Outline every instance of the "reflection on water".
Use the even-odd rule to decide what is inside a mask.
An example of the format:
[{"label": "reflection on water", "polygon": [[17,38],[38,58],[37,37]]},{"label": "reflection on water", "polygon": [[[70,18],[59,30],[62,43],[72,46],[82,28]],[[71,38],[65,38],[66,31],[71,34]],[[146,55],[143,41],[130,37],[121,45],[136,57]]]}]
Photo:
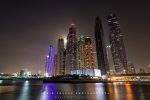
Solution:
[{"label": "reflection on water", "polygon": [[29,94],[30,96],[29,91],[30,87],[29,89],[29,83],[30,85],[29,81],[25,81],[23,84],[23,86],[21,88],[21,92],[19,93],[18,100],[22,100],[22,98],[25,100],[29,100]]},{"label": "reflection on water", "polygon": [[1,81],[0,86],[0,100],[149,100],[150,96],[150,84],[146,83],[142,84],[128,83],[117,82],[113,83],[94,83],[78,84],[60,83],[54,84],[56,83],[49,83],[43,84],[42,81]]}]

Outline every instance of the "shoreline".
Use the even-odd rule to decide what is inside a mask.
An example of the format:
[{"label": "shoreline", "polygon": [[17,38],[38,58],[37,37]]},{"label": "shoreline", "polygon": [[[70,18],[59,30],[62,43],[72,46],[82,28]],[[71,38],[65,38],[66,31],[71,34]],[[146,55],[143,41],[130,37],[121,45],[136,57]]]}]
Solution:
[{"label": "shoreline", "polygon": [[4,80],[8,81],[6,80],[15,81],[42,81],[44,83],[113,83],[117,82],[118,84],[118,82],[131,83],[150,83],[150,81],[108,81],[94,80],[78,80],[64,79],[54,79],[40,78],[28,78],[14,79],[1,79],[0,77],[0,80],[6,81]]}]

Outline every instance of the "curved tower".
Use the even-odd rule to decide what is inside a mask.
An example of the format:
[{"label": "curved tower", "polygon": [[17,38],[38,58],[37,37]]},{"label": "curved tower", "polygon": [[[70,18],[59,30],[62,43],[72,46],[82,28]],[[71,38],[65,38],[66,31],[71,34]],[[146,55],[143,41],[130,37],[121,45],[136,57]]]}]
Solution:
[{"label": "curved tower", "polygon": [[49,55],[47,61],[48,59],[48,64],[46,70],[47,68],[47,72],[45,72],[49,75],[47,76],[52,76],[53,72],[53,68],[54,58],[54,48],[51,44],[50,46]]},{"label": "curved tower", "polygon": [[109,33],[109,40],[110,42],[112,55],[114,64],[114,69],[115,67],[116,74],[128,73],[127,62],[125,49],[123,39],[121,32],[120,26],[118,20],[117,16],[114,14],[109,14],[111,15],[107,16],[108,25]]}]

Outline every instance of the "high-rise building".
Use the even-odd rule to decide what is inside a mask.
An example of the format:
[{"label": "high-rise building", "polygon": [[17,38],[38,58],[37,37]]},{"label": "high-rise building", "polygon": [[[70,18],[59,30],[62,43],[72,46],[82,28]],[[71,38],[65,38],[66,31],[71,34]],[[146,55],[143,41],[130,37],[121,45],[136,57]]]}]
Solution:
[{"label": "high-rise building", "polygon": [[66,58],[67,62],[65,72],[65,74],[70,74],[71,70],[76,70],[77,69],[76,58],[76,45],[77,47],[76,42],[76,29],[74,24],[71,24],[69,29],[69,33],[67,37],[67,41],[66,54],[67,55]]},{"label": "high-rise building", "polygon": [[84,52],[83,50],[84,56],[83,54],[84,58],[84,70],[95,69],[95,64],[94,66],[95,60],[94,62],[93,48],[91,39],[88,37],[86,38],[85,39]]},{"label": "high-rise building", "polygon": [[99,69],[101,70],[101,74],[104,75],[106,75],[109,70],[110,70],[109,67],[107,56],[106,48],[105,44],[104,31],[103,31],[101,18],[98,16],[97,15],[95,22],[95,35],[96,49],[97,56],[98,68]]},{"label": "high-rise building", "polygon": [[56,70],[57,72],[57,54],[54,55],[54,59],[53,70],[53,75],[56,76],[57,74]]},{"label": "high-rise building", "polygon": [[98,69],[97,59],[97,55],[96,52],[93,52],[93,53],[95,64],[94,64],[96,69]]},{"label": "high-rise building", "polygon": [[79,70],[83,70],[84,68],[84,48],[85,40],[84,35],[80,35],[82,36],[78,38],[77,41],[77,51],[76,49],[77,53],[77,61],[76,59],[77,66],[78,71]]},{"label": "high-rise building", "polygon": [[111,15],[107,16],[108,25],[109,33],[109,39],[111,47],[111,51],[113,60],[116,73],[117,74],[125,73],[124,72],[124,70],[126,74],[128,73],[127,62],[125,49],[123,39],[121,32],[120,26],[118,20],[117,16],[114,14],[109,14]]},{"label": "high-rise building", "polygon": [[51,44],[50,47],[48,59],[48,65],[46,69],[46,72],[48,76],[52,76],[53,74],[53,70],[54,56],[54,48]]},{"label": "high-rise building", "polygon": [[58,40],[57,54],[57,62],[56,75],[62,75],[64,73],[63,68],[63,62],[64,58],[63,55],[64,57],[63,51],[64,53],[64,40],[62,36],[60,36]]},{"label": "high-rise building", "polygon": [[49,56],[46,57],[46,58],[45,71],[46,77],[48,73],[46,72],[48,72],[49,60]]},{"label": "high-rise building", "polygon": [[63,64],[62,71],[62,75],[65,75],[66,61],[66,49],[64,49],[63,52]]},{"label": "high-rise building", "polygon": [[127,64],[128,66],[128,74],[135,74],[136,73],[135,70],[133,63],[130,61],[129,60]]}]

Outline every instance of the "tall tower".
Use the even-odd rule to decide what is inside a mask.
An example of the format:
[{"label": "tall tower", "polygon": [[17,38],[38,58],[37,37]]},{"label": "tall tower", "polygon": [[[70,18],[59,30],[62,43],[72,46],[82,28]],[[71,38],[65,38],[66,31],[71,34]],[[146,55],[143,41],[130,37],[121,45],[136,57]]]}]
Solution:
[{"label": "tall tower", "polygon": [[63,55],[64,57],[63,51],[64,53],[64,40],[62,36],[60,36],[58,40],[57,54],[57,62],[56,75],[63,75],[64,70],[63,69],[63,62],[64,58]]},{"label": "tall tower", "polygon": [[57,72],[56,68],[57,70],[57,54],[55,54],[54,57],[54,62],[53,66],[54,64],[53,69],[53,75],[56,76],[57,75],[56,70]]},{"label": "tall tower", "polygon": [[66,49],[64,49],[63,52],[63,66],[62,71],[62,75],[65,75],[66,61]]},{"label": "tall tower", "polygon": [[106,75],[109,71],[109,66],[107,56],[106,48],[105,44],[104,31],[103,31],[101,18],[98,16],[97,15],[95,22],[95,35],[96,49],[97,56],[98,68],[99,69],[101,70],[101,75]]},{"label": "tall tower", "polygon": [[46,72],[48,76],[52,76],[53,72],[53,68],[54,58],[54,47],[50,45],[49,55],[47,61],[48,59],[48,64],[46,70],[48,72]]},{"label": "tall tower", "polygon": [[120,74],[125,72],[126,74],[128,73],[127,62],[125,49],[123,39],[121,32],[121,31],[118,20],[117,16],[114,14],[109,14],[111,15],[107,16],[108,25],[109,33],[109,39],[111,47],[112,56],[113,58],[114,66],[116,73],[117,75],[117,73]]},{"label": "tall tower", "polygon": [[93,52],[94,60],[95,61],[94,64],[96,69],[98,69],[97,59],[97,55],[96,52]]},{"label": "tall tower", "polygon": [[68,74],[70,74],[71,69],[72,70],[76,70],[77,69],[76,66],[77,68],[76,63],[76,45],[77,47],[76,42],[76,29],[74,24],[71,24],[69,29],[69,33],[67,37],[67,45],[66,49],[67,59],[66,57],[67,62],[66,69],[65,73]]},{"label": "tall tower", "polygon": [[45,71],[45,75],[47,76],[48,75],[48,71],[49,61],[49,56],[46,57],[46,58]]},{"label": "tall tower", "polygon": [[95,63],[94,59],[93,50],[92,42],[90,38],[88,37],[86,38],[85,39],[84,52],[84,68],[85,70],[94,69],[95,67],[94,63]]},{"label": "tall tower", "polygon": [[[77,61],[76,59],[77,65],[77,69],[79,70],[83,70],[84,68],[84,50],[85,40],[84,35],[80,35],[82,36],[78,38],[77,41]],[[77,72],[77,74],[78,74],[78,73]],[[82,74],[83,74],[83,73],[82,72]]]}]

